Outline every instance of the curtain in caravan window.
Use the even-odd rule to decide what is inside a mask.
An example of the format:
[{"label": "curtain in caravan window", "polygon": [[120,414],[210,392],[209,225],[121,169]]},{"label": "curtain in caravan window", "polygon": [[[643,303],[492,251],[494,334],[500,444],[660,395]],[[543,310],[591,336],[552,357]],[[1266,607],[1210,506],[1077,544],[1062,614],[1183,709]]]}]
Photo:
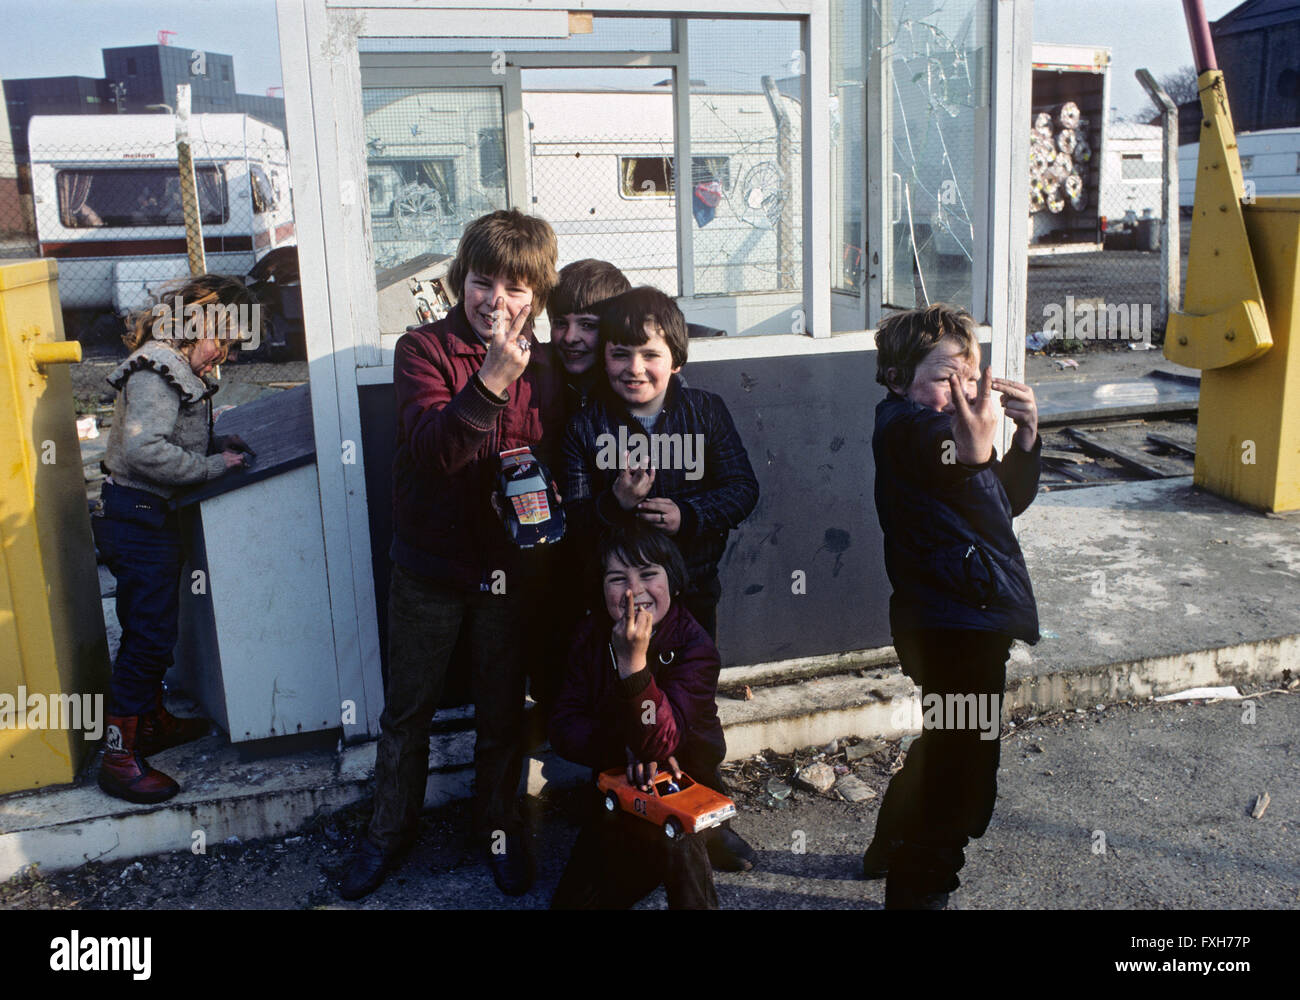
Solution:
[{"label": "curtain in caravan window", "polygon": [[447,160],[426,160],[421,162],[420,169],[422,179],[428,182],[438,194],[441,201],[442,214],[455,214],[452,207],[454,196]]},{"label": "curtain in caravan window", "polygon": [[57,180],[61,226],[68,228],[80,228],[103,225],[103,223],[94,212],[85,206],[92,184],[92,176],[89,172],[75,171],[60,171]]},{"label": "curtain in caravan window", "polygon": [[201,168],[196,171],[197,191],[202,222],[206,224],[219,224],[227,221],[227,216],[224,179],[219,168]]}]

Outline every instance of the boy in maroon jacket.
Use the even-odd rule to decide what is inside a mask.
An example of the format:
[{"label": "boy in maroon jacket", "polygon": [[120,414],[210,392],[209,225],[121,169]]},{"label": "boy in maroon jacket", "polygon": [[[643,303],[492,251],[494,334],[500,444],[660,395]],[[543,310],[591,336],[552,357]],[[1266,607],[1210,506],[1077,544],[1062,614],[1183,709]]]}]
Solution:
[{"label": "boy in maroon jacket", "polygon": [[493,212],[468,225],[448,275],[459,304],[442,320],[407,333],[396,345],[394,363],[397,422],[393,480],[394,528],[389,613],[389,665],[376,761],[374,815],[340,890],[343,898],[358,899],[377,888],[414,836],[427,782],[429,729],[453,650],[463,641],[472,660],[475,713],[475,821],[493,877],[503,892],[519,896],[532,885],[533,864],[517,800],[522,764],[527,624],[547,568],[540,558],[512,547],[491,503],[502,451],[527,446],[548,463],[547,447],[563,425],[561,383],[548,351],[538,350],[530,318],[540,312],[555,281],[556,237],[547,222],[514,210]]},{"label": "boy in maroon jacket", "polygon": [[[686,583],[685,563],[672,540],[651,526],[635,522],[609,531],[600,541],[601,601],[606,613],[590,614],[576,632],[568,670],[550,725],[551,744],[563,757],[602,771],[626,766],[629,780],[647,786],[662,762],[677,775],[683,771],[705,784],[725,755],[725,741],[716,706],[716,687],[721,663],[711,638],[677,599]],[[717,909],[717,899],[704,837],[692,834],[669,841],[658,827],[621,811],[610,816],[593,801],[598,813],[580,835],[551,904],[553,908],[628,908],[663,883],[671,909]]]}]

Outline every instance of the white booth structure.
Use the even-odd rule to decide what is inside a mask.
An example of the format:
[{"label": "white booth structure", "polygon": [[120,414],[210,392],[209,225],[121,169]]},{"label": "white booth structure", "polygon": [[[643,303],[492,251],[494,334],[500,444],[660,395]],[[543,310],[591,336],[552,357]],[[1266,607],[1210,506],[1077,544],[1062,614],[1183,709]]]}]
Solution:
[{"label": "white booth structure", "polygon": [[322,560],[321,651],[310,659],[324,689],[339,697],[345,741],[376,736],[380,714],[393,429],[392,350],[403,330],[380,328],[375,274],[427,253],[452,253],[464,223],[494,208],[515,207],[547,217],[558,233],[561,261],[598,256],[675,295],[688,320],[728,333],[692,343],[685,373],[691,385],[721,394],[736,422],[760,482],[760,505],[733,538],[722,564],[719,645],[726,667],[888,646],[888,592],[872,495],[871,421],[883,390],[875,381],[874,325],[890,310],[946,300],[969,308],[981,325],[987,360],[1000,376],[1020,379],[1023,367],[1032,10],[1030,0],[600,0],[563,7],[473,0],[278,0],[278,19],[308,353]]}]

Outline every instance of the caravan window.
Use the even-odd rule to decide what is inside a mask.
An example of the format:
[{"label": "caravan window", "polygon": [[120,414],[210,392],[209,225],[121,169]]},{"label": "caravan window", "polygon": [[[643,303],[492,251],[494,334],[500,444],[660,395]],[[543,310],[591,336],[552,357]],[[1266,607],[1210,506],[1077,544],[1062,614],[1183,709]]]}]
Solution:
[{"label": "caravan window", "polygon": [[672,193],[672,162],[670,157],[620,157],[620,195],[625,198],[668,198]]},{"label": "caravan window", "polygon": [[250,175],[253,209],[256,214],[261,214],[269,212],[275,208],[276,202],[275,190],[271,180],[266,173],[259,165],[250,164]]},{"label": "caravan window", "polygon": [[[626,198],[658,197],[663,198],[673,195],[675,181],[673,157],[620,157],[621,195]],[[692,156],[692,183],[697,184],[712,181],[718,181],[724,190],[730,188],[730,158],[726,156]]]},{"label": "caravan window", "polygon": [[[60,222],[67,228],[184,226],[179,173],[174,168],[103,168],[57,171],[57,186]],[[223,224],[230,218],[224,171],[220,167],[206,166],[195,169],[202,223]]]},{"label": "caravan window", "polygon": [[1161,161],[1157,159],[1146,159],[1145,155],[1140,153],[1133,154],[1124,153],[1121,160],[1121,177],[1126,180],[1149,179],[1157,179],[1161,177]]}]

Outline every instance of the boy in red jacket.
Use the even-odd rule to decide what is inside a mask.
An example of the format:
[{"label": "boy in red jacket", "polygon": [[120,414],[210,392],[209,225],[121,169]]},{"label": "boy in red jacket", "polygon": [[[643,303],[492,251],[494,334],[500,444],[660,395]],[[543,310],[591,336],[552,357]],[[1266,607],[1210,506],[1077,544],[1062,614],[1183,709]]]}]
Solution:
[{"label": "boy in red jacket", "polygon": [[491,503],[502,451],[528,445],[543,462],[552,460],[546,449],[563,424],[561,385],[548,351],[538,350],[530,318],[540,312],[555,281],[556,237],[547,222],[514,210],[493,212],[468,225],[448,275],[459,304],[442,320],[406,333],[395,347],[394,370],[397,422],[393,480],[394,531],[389,602],[389,661],[376,762],[374,815],[340,890],[343,898],[357,899],[376,889],[413,838],[427,783],[429,729],[453,650],[463,641],[472,660],[475,713],[475,820],[493,876],[502,892],[519,896],[532,885],[533,863],[517,801],[523,754],[526,628],[547,568],[540,558],[512,547]]},{"label": "boy in red jacket", "polygon": [[[686,583],[686,567],[673,541],[657,529],[636,522],[607,532],[600,541],[601,595],[607,617],[597,612],[586,619],[576,633],[567,675],[549,727],[552,745],[565,758],[590,766],[597,772],[626,766],[629,780],[648,786],[660,764],[695,777],[710,776],[725,755],[725,741],[715,702],[720,663],[713,641],[677,599]],[[687,835],[669,841],[656,826],[623,812],[607,815],[592,796],[599,813],[581,832],[551,904],[553,908],[628,908],[663,883],[671,909],[717,909],[717,898],[703,836]]]}]

